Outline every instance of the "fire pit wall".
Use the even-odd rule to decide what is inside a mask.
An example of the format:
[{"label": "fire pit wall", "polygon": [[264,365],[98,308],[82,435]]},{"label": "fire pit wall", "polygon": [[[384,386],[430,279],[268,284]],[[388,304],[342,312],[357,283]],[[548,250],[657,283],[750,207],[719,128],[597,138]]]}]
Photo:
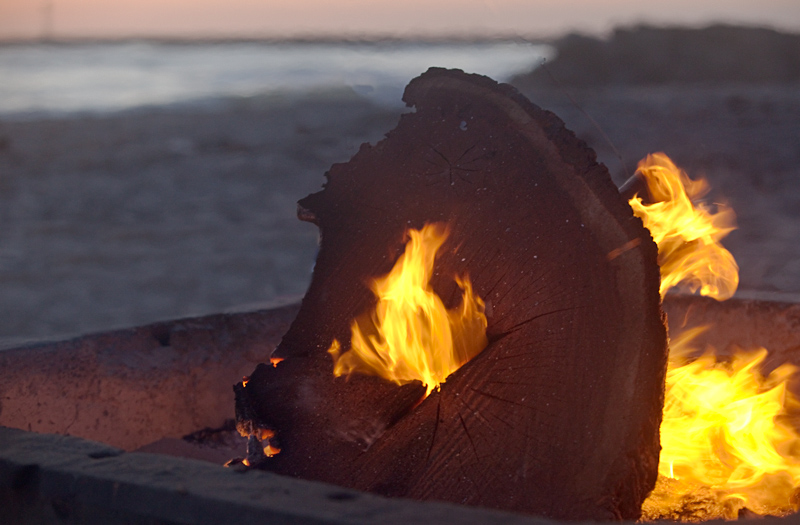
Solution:
[{"label": "fire pit wall", "polygon": [[[234,415],[232,385],[254,369],[257,363],[266,361],[293,319],[300,305],[292,305],[270,310],[189,319],[87,336],[64,342],[44,343],[0,351],[0,425],[41,433],[67,434],[94,440],[127,450],[133,450],[166,437],[180,437],[202,428],[219,426]],[[766,300],[762,298],[737,299],[721,302],[699,297],[674,295],[667,298],[663,306],[674,335],[678,330],[704,325],[711,327],[696,340],[701,351],[707,343],[715,347],[719,355],[729,355],[737,346],[746,349],[764,347],[769,350],[766,372],[785,362],[800,366],[800,302]],[[792,390],[800,396],[800,378],[792,383]]]},{"label": "fire pit wall", "polygon": [[[0,497],[6,485],[13,488],[29,478],[37,480],[97,478],[98,474],[77,473],[61,465],[72,462],[65,457],[84,445],[66,446],[66,438],[37,436],[41,433],[65,434],[93,440],[131,451],[164,438],[177,438],[206,427],[217,427],[234,414],[232,385],[258,363],[266,361],[297,312],[298,304],[270,310],[197,318],[87,336],[64,342],[44,343],[0,351],[0,426],[22,429],[29,433],[0,429]],[[737,346],[746,349],[764,347],[770,350],[765,372],[787,361],[800,367],[800,301],[766,300],[762,297],[740,298],[721,303],[695,296],[670,296],[663,304],[674,334],[683,329],[706,324],[711,328],[696,340],[701,351],[708,344],[714,346],[720,356],[730,354]],[[96,469],[101,462],[115,462],[106,484],[117,486],[127,470],[134,471],[147,461],[123,458],[137,456],[160,457],[152,454],[122,454],[104,449],[89,455]],[[348,491],[323,487],[320,491],[321,502],[359,498]],[[154,490],[165,497],[185,498],[187,487],[160,489],[143,482],[136,490]],[[50,450],[48,457],[55,466],[41,466],[33,456],[42,448]],[[70,501],[81,500],[81,488],[70,487]],[[283,483],[272,474],[251,472],[251,475],[274,476],[264,483]],[[63,461],[51,459],[60,446],[65,449]],[[800,395],[800,379],[795,378],[790,388]],[[172,465],[164,456],[154,464]],[[53,491],[63,491],[60,480]],[[55,498],[52,512],[59,513]],[[301,494],[311,489],[299,488]]]},{"label": "fire pit wall", "polygon": [[182,320],[86,336],[64,342],[44,343],[0,351],[0,425],[41,433],[67,434],[101,442],[130,451],[166,437],[177,438],[206,427],[218,427],[234,415],[233,385],[258,364],[267,360],[296,314],[299,304],[269,310]]},{"label": "fire pit wall", "polygon": [[[667,315],[672,337],[694,327],[707,326],[707,330],[697,337],[694,345],[701,354],[709,345],[715,349],[715,354],[724,358],[733,354],[737,349],[754,350],[762,347],[768,349],[768,356],[763,365],[763,372],[768,373],[781,364],[788,363],[800,367],[800,297],[788,296],[769,297],[764,294],[749,294],[745,292],[730,300],[721,302],[701,297],[676,295],[670,296],[664,301],[663,308]],[[790,382],[790,389],[796,396],[800,396],[800,374],[795,374]]]}]

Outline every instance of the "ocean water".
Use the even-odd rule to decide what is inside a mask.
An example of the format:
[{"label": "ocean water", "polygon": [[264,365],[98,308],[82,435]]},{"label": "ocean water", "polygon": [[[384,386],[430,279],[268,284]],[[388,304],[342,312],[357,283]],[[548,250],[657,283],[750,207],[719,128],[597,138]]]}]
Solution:
[{"label": "ocean water", "polygon": [[77,112],[110,112],[145,106],[208,101],[228,97],[247,96],[278,91],[305,91],[346,86],[382,104],[401,104],[402,89],[408,81],[432,66],[455,68],[487,75],[501,81],[518,72],[529,70],[555,54],[551,47],[523,42],[431,43],[318,43],[277,42],[171,43],[146,41],[107,43],[40,43],[0,45],[0,116],[7,118],[71,114]]}]

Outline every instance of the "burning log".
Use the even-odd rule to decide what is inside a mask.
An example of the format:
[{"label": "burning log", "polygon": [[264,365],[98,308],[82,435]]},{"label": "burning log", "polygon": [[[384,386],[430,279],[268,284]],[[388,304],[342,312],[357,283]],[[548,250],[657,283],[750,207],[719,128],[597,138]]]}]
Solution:
[{"label": "burning log", "polygon": [[[282,474],[323,481],[392,496],[440,500],[533,513],[561,519],[635,519],[656,478],[667,344],[661,311],[656,247],[589,148],[575,137],[556,116],[535,106],[510,87],[476,75],[433,68],[409,84],[403,99],[417,111],[403,115],[398,126],[376,145],[364,145],[349,162],[331,167],[324,190],[299,201],[299,216],[320,226],[321,245],[311,284],[296,319],[274,354],[275,363],[259,365],[247,381],[235,386],[239,431],[252,436],[275,434],[280,453],[261,462],[261,467]],[[408,236],[425,235],[426,227],[441,230],[427,284],[448,311],[458,310],[474,292],[479,313],[466,314],[474,321],[485,315],[485,338],[475,355],[438,385],[405,379],[387,381],[366,365],[353,365],[336,378],[332,356],[342,360],[362,338],[368,355],[390,339],[379,330],[381,284],[413,250]],[[423,321],[423,332],[437,328],[429,321]]]}]

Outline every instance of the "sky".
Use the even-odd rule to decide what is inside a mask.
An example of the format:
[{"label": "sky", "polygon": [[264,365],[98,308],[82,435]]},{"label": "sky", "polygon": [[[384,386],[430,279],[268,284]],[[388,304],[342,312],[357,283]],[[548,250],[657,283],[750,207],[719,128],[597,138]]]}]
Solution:
[{"label": "sky", "polygon": [[552,37],[571,31],[601,34],[616,26],[638,24],[701,26],[716,22],[767,26],[800,33],[800,0],[260,0],[0,0],[0,39],[24,39],[50,36],[55,38],[198,37],[254,37],[331,36],[365,37],[392,36],[495,35],[533,37]]}]

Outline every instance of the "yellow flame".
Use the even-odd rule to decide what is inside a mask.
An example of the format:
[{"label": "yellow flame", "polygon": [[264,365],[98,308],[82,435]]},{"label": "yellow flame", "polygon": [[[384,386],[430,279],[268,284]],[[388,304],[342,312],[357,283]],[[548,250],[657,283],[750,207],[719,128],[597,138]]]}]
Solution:
[{"label": "yellow flame", "polygon": [[[690,329],[671,339],[661,437],[659,481],[643,506],[644,519],[689,519],[736,518],[739,509],[745,507],[759,514],[784,514],[796,509],[795,492],[800,485],[800,438],[786,419],[786,403],[795,403],[785,384],[796,368],[785,363],[765,377],[758,371],[768,352],[763,348],[753,352],[736,351],[729,362],[719,362],[710,351],[695,360],[697,352],[690,342],[709,327]],[[715,215],[695,201],[708,192],[706,180],[693,181],[663,153],[648,156],[640,162],[638,171],[645,179],[653,203],[646,206],[638,196],[629,201],[635,215],[640,217],[658,245],[662,297],[672,287],[683,283],[693,290],[722,301],[732,296],[738,285],[738,268],[732,256],[718,241],[734,228],[733,210],[723,209]]]},{"label": "yellow flame", "polygon": [[731,209],[719,206],[717,213],[712,213],[704,204],[696,202],[708,192],[709,186],[704,179],[693,181],[663,153],[657,153],[648,156],[639,163],[637,172],[644,177],[653,202],[646,205],[638,195],[628,201],[636,216],[640,218],[658,246],[662,297],[669,288],[681,284],[693,292],[700,290],[700,294],[722,300],[732,297],[738,286],[738,266],[729,251],[718,242],[735,228],[735,214]]},{"label": "yellow flame", "polygon": [[753,352],[736,352],[729,362],[719,362],[711,351],[694,360],[689,354],[697,354],[690,342],[708,327],[690,329],[671,341],[663,421],[661,429],[660,483],[643,508],[646,514],[663,514],[680,507],[687,496],[697,498],[698,489],[708,489],[720,508],[720,517],[735,518],[738,510],[743,507],[760,514],[783,514],[795,510],[794,494],[800,483],[800,459],[795,454],[800,451],[800,437],[786,419],[786,404],[797,402],[787,390],[787,381],[796,369],[790,364],[781,365],[765,377],[759,370],[768,353],[763,348]]},{"label": "yellow flame", "polygon": [[329,350],[334,360],[334,373],[337,377],[354,372],[376,375],[400,384],[417,380],[426,385],[428,395],[452,373],[482,350],[488,344],[485,333],[487,324],[483,301],[473,293],[468,277],[454,277],[462,292],[462,301],[459,307],[448,311],[430,284],[436,254],[448,235],[447,229],[441,224],[427,224],[420,230],[409,230],[405,250],[390,272],[372,283],[372,289],[379,302],[369,315],[356,320],[351,324],[351,349],[342,353],[340,343],[335,339]]}]

